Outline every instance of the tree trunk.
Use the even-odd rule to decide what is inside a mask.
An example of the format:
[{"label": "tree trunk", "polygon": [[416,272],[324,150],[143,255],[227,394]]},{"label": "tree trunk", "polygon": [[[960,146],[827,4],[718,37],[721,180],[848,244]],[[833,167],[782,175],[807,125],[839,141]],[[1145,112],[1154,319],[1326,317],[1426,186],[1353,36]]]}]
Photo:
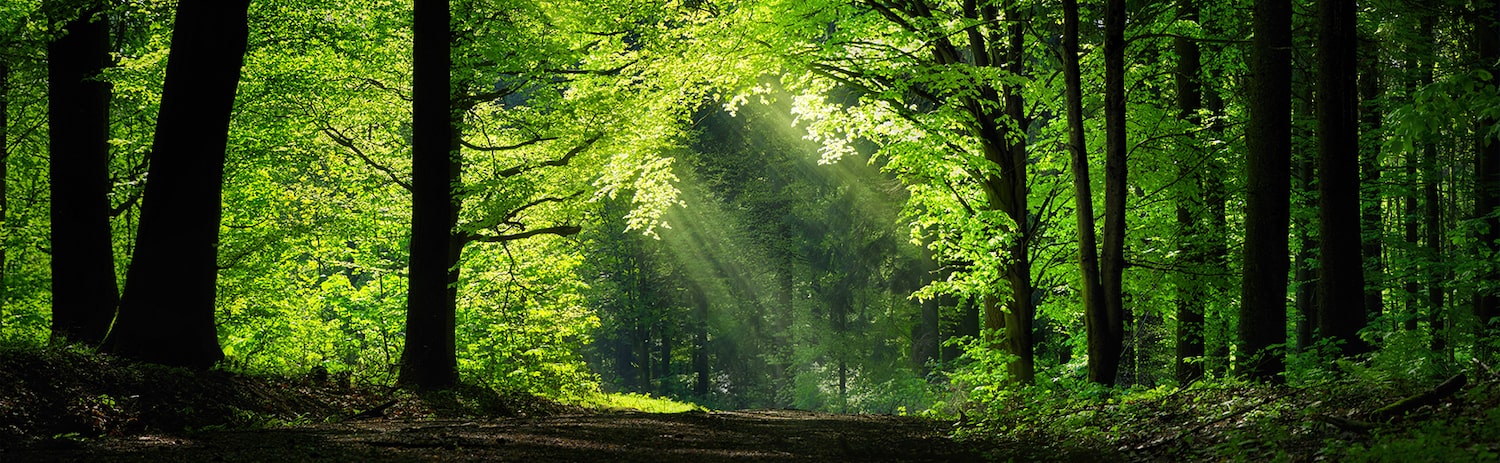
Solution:
[{"label": "tree trunk", "polygon": [[216,253],[221,214],[222,178],[230,119],[248,34],[248,0],[183,0],[178,6],[146,187],[142,199],[139,232],[116,322],[104,346],[106,350],[145,361],[204,369],[223,358],[214,321],[217,270]]},{"label": "tree trunk", "polygon": [[51,184],[53,335],[56,339],[96,346],[106,335],[114,319],[118,298],[110,220],[109,140],[110,136],[109,107],[111,86],[97,77],[110,64],[109,45],[109,21],[97,5],[85,9],[67,23],[66,32],[48,45],[50,179]]},{"label": "tree trunk", "polygon": [[[9,152],[8,136],[9,124],[9,87],[10,69],[8,59],[0,56],[0,237],[10,237],[8,219],[8,198],[9,184],[8,180]],[[8,244],[5,238],[0,238],[0,330],[7,327],[6,321],[9,317],[5,316],[8,300],[8,287],[6,283],[7,269],[7,252]]]},{"label": "tree trunk", "polygon": [[[1500,207],[1500,141],[1491,135],[1498,121],[1492,115],[1477,120],[1474,130],[1476,135],[1474,160],[1476,171],[1475,198],[1475,217],[1483,218],[1484,231],[1480,236],[1480,245],[1488,256],[1500,252],[1500,216],[1496,216],[1496,209]],[[1484,91],[1494,94],[1500,87],[1496,82],[1500,77],[1500,66],[1495,65],[1500,58],[1500,2],[1490,1],[1486,7],[1476,11],[1475,32],[1478,44],[1479,60],[1492,77]],[[1492,267],[1481,276],[1483,283],[1475,294],[1473,305],[1481,336],[1486,338],[1492,336],[1496,317],[1500,315],[1500,296],[1495,288],[1500,277],[1500,272]],[[1481,349],[1481,358],[1488,359],[1494,354],[1488,349]],[[1477,341],[1476,345],[1485,344]]]},{"label": "tree trunk", "polygon": [[453,207],[452,182],[458,155],[453,145],[454,117],[452,112],[449,4],[447,0],[417,0],[414,5],[413,46],[412,230],[410,252],[406,342],[401,361],[400,384],[425,390],[447,389],[457,381],[454,334],[455,314],[449,284],[458,269],[452,265],[452,246],[456,211]]},{"label": "tree trunk", "polygon": [[[1063,54],[1062,58],[1067,108],[1068,147],[1071,153],[1076,209],[1075,213],[1079,236],[1079,259],[1089,356],[1088,371],[1091,380],[1105,384],[1112,384],[1115,376],[1103,363],[1118,363],[1118,355],[1109,354],[1109,319],[1100,278],[1098,247],[1096,243],[1092,188],[1083,122],[1078,37],[1078,8],[1076,0],[1063,0],[1064,18],[1064,31],[1062,41]],[[1116,362],[1101,362],[1113,358]]]},{"label": "tree trunk", "polygon": [[1285,344],[1288,253],[1290,150],[1290,97],[1291,5],[1288,0],[1255,0],[1254,9],[1248,125],[1246,129],[1247,159],[1247,195],[1245,213],[1246,231],[1239,328],[1241,371],[1252,380],[1283,383],[1284,359],[1276,346]]},{"label": "tree trunk", "polygon": [[1318,71],[1317,83],[1319,211],[1320,226],[1319,279],[1319,336],[1340,341],[1340,351],[1347,356],[1365,352],[1367,347],[1357,334],[1366,324],[1366,314],[1363,306],[1364,284],[1361,248],[1359,181],[1359,141],[1357,121],[1355,4],[1353,0],[1319,0]]},{"label": "tree trunk", "polygon": [[[1361,74],[1358,78],[1358,96],[1354,106],[1357,113],[1356,138],[1359,142],[1357,149],[1361,174],[1361,184],[1359,190],[1362,212],[1362,265],[1364,272],[1364,305],[1366,321],[1374,320],[1385,312],[1383,295],[1384,285],[1384,270],[1383,255],[1384,232],[1381,181],[1382,172],[1381,161],[1381,130],[1383,114],[1380,100],[1383,94],[1381,69],[1386,65],[1380,61],[1380,50],[1378,45],[1363,48],[1363,56],[1352,50],[1345,52],[1356,56]],[[1414,202],[1413,195],[1406,195],[1407,199]],[[1416,225],[1408,221],[1410,229]]]},{"label": "tree trunk", "polygon": [[[1444,282],[1447,278],[1447,271],[1442,263],[1444,235],[1442,204],[1439,187],[1442,182],[1442,175],[1438,165],[1436,143],[1429,141],[1422,146],[1423,212],[1426,247],[1425,271],[1429,325],[1432,351],[1440,354],[1444,358],[1451,359],[1453,354],[1446,339],[1448,335]],[[1419,36],[1424,38],[1423,49],[1418,53],[1422,58],[1419,74],[1420,84],[1425,86],[1433,83],[1433,68],[1436,62],[1436,44],[1433,40],[1434,19],[1428,16],[1422,18],[1420,24],[1421,32]]]},{"label": "tree trunk", "polygon": [[[1296,348],[1300,351],[1304,351],[1310,347],[1314,341],[1319,318],[1318,309],[1318,281],[1319,269],[1315,267],[1318,249],[1320,244],[1312,229],[1317,226],[1309,217],[1294,221],[1299,250],[1294,257],[1294,305],[1298,318],[1296,326]],[[1317,191],[1313,181],[1316,177],[1316,160],[1310,156],[1300,156],[1298,160],[1298,174],[1295,178],[1297,190],[1302,193],[1303,201],[1299,201],[1299,207],[1313,210],[1316,206]]]},{"label": "tree trunk", "polygon": [[1123,287],[1126,189],[1127,177],[1126,115],[1124,81],[1125,65],[1124,61],[1125,45],[1124,35],[1126,10],[1124,0],[1106,0],[1104,49],[1105,59],[1105,117],[1106,121],[1105,202],[1101,275],[1104,303],[1107,313],[1104,345],[1101,349],[1100,367],[1095,371],[1091,366],[1091,379],[1102,384],[1114,384],[1114,377],[1118,372],[1127,315],[1124,306]]},{"label": "tree trunk", "polygon": [[695,331],[694,348],[692,361],[695,374],[694,395],[700,398],[707,396],[709,391],[710,373],[710,365],[708,355],[708,299],[699,285],[695,282],[688,282],[694,307],[694,319]]},{"label": "tree trunk", "polygon": [[[1203,238],[1203,201],[1197,190],[1202,189],[1200,168],[1192,161],[1210,155],[1200,148],[1196,140],[1191,140],[1180,147],[1181,152],[1192,154],[1179,161],[1178,175],[1188,187],[1179,188],[1176,210],[1180,256],[1188,274],[1182,276],[1177,286],[1174,377],[1180,385],[1186,385],[1203,377],[1205,295],[1199,274],[1205,268]],[[1199,126],[1202,121],[1197,112],[1202,108],[1202,90],[1199,78],[1201,67],[1201,53],[1196,41],[1186,37],[1175,38],[1174,46],[1178,59],[1174,77],[1177,96],[1178,117],[1190,127]],[[1178,19],[1185,21],[1198,22],[1198,8],[1194,0],[1182,0],[1178,5]]]}]

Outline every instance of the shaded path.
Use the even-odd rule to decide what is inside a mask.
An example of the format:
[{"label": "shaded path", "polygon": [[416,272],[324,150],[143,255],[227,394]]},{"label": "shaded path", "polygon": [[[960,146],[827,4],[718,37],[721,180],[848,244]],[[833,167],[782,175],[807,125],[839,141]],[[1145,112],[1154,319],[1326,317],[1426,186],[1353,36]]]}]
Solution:
[{"label": "shaded path", "polygon": [[917,418],[868,415],[843,415],[798,411],[766,410],[730,412],[669,414],[613,413],[490,420],[376,420],[321,424],[269,430],[211,431],[182,436],[149,436],[76,442],[54,441],[0,451],[0,461],[250,462],[267,461],[298,461],[319,462],[352,461],[404,462],[409,461],[507,461],[544,462],[589,461],[666,463],[675,462],[748,461],[979,461],[975,452],[944,437],[949,425]]}]

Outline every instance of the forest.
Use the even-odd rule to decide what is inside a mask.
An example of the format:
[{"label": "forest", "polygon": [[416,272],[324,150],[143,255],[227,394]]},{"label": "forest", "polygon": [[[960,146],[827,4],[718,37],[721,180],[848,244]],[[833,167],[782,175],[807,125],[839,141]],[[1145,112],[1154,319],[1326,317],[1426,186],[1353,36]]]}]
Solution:
[{"label": "forest", "polygon": [[[838,416],[897,414],[944,424],[944,436],[994,459],[1455,461],[1500,459],[1500,51],[1500,0],[1408,0],[713,0],[7,0],[0,8],[0,352],[0,422],[9,436],[120,435],[99,417],[83,429],[41,427],[26,401],[60,370],[139,368],[154,374],[332,382],[379,394],[497,394],[562,407],[715,411],[792,409]],[[145,408],[126,392],[56,391],[67,413]]]}]

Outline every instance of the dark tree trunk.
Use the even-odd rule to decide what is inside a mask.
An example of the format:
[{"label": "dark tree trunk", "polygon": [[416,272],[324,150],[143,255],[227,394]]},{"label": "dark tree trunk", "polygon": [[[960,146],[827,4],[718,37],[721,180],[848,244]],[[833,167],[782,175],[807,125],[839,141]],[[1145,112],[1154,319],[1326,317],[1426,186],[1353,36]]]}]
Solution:
[{"label": "dark tree trunk", "polygon": [[150,362],[197,368],[207,368],[223,358],[214,321],[217,267],[216,252],[221,214],[222,179],[230,118],[248,36],[248,0],[183,0],[178,6],[146,187],[142,199],[139,232],[116,322],[104,346],[106,350]]},{"label": "dark tree trunk", "polygon": [[[1480,244],[1490,256],[1500,251],[1500,217],[1495,214],[1500,205],[1500,141],[1491,135],[1497,122],[1496,117],[1483,117],[1477,121],[1474,131],[1476,135],[1474,160],[1476,172],[1475,201],[1474,217],[1483,217],[1484,231],[1480,236]],[[1490,1],[1486,7],[1477,11],[1475,33],[1478,44],[1479,61],[1492,76],[1500,79],[1500,66],[1495,65],[1500,58],[1500,2]],[[1487,284],[1474,295],[1473,308],[1483,337],[1490,337],[1496,327],[1494,319],[1500,315],[1500,295],[1495,288],[1500,277],[1500,271],[1491,268],[1481,277]],[[1486,91],[1492,94],[1500,88],[1492,77]],[[1494,353],[1482,348],[1483,358],[1488,359]]]},{"label": "dark tree trunk", "polygon": [[[1352,50],[1346,52],[1358,57],[1360,73],[1358,77],[1358,99],[1354,105],[1358,120],[1356,138],[1359,142],[1357,149],[1361,173],[1360,198],[1361,204],[1362,244],[1361,248],[1364,273],[1364,306],[1367,323],[1384,313],[1384,271],[1383,254],[1384,232],[1381,182],[1382,120],[1381,100],[1383,93],[1381,69],[1386,65],[1380,61],[1380,50],[1378,46],[1365,46],[1361,55]],[[1414,202],[1413,195],[1406,195],[1407,199]]]},{"label": "dark tree trunk", "polygon": [[[1205,302],[1207,298],[1204,293],[1200,275],[1205,267],[1203,228],[1205,204],[1197,190],[1201,189],[1201,169],[1194,160],[1209,156],[1195,140],[1188,140],[1180,149],[1185,153],[1192,153],[1186,160],[1179,160],[1178,174],[1188,187],[1180,189],[1177,200],[1176,215],[1178,229],[1179,251],[1188,274],[1181,277],[1177,289],[1174,377],[1179,384],[1185,385],[1203,377]],[[1200,83],[1201,53],[1196,41],[1186,37],[1178,37],[1173,45],[1179,58],[1174,75],[1179,116],[1190,128],[1200,125],[1202,121],[1197,112],[1202,108],[1202,88]],[[1198,22],[1198,9],[1195,0],[1182,0],[1178,5],[1179,20]]]},{"label": "dark tree trunk", "polygon": [[95,345],[102,341],[114,320],[118,296],[110,224],[109,140],[110,136],[109,109],[111,86],[96,77],[110,64],[109,45],[109,21],[97,5],[86,9],[68,21],[65,33],[48,45],[50,176],[51,185],[53,336],[59,340]]},{"label": "dark tree trunk", "polygon": [[[1092,188],[1082,113],[1081,80],[1079,65],[1078,24],[1078,6],[1076,0],[1063,0],[1064,28],[1062,43],[1063,53],[1062,59],[1067,109],[1068,147],[1071,154],[1076,208],[1076,217],[1079,236],[1079,256],[1083,303],[1085,308],[1084,319],[1088,342],[1090,380],[1112,385],[1115,375],[1104,363],[1118,364],[1118,353],[1110,355],[1108,310],[1101,285],[1098,250],[1096,239]],[[1106,359],[1114,359],[1114,362],[1100,362]]]},{"label": "dark tree trunk", "polygon": [[1254,9],[1248,125],[1246,129],[1247,159],[1247,196],[1245,212],[1246,231],[1239,329],[1241,369],[1250,379],[1269,382],[1283,382],[1284,355],[1275,347],[1286,342],[1286,296],[1287,292],[1290,154],[1290,97],[1291,5],[1288,0],[1255,0]]},{"label": "dark tree trunk", "polygon": [[455,318],[450,282],[458,269],[452,265],[456,211],[453,205],[452,177],[457,161],[453,143],[454,125],[453,121],[449,45],[450,12],[448,0],[417,0],[414,5],[413,40],[414,51],[413,74],[412,234],[410,244],[409,282],[407,308],[406,343],[402,356],[399,383],[424,390],[445,389],[454,385],[457,379],[454,336]]},{"label": "dark tree trunk", "polygon": [[709,302],[706,295],[696,282],[689,282],[690,297],[694,306],[694,324],[695,330],[694,349],[692,359],[695,374],[694,395],[701,398],[708,396],[710,383],[710,365],[708,353],[708,322]]},{"label": "dark tree trunk", "polygon": [[[1011,287],[1005,318],[1007,350],[1018,358],[1010,366],[1010,375],[1022,384],[1031,384],[1034,378],[1034,353],[1033,330],[1035,311],[1032,301],[1030,246],[1033,231],[1030,222],[1028,198],[1026,127],[1030,124],[1025,114],[1024,100],[1017,85],[1007,85],[1003,87],[1005,115],[1021,132],[1001,138],[1008,141],[1008,155],[1001,165],[1003,207],[1017,227],[1016,236],[1008,252],[1010,259],[1003,272]],[[1012,75],[1020,76],[1025,74],[1026,55],[1024,49],[1024,40],[1027,20],[1020,11],[1013,10],[1006,18],[1018,18],[1008,26],[1007,62]]]},{"label": "dark tree trunk", "polygon": [[[1310,217],[1295,220],[1295,232],[1299,245],[1299,249],[1294,258],[1294,306],[1299,319],[1296,326],[1296,347],[1300,352],[1310,347],[1314,341],[1319,318],[1318,309],[1318,281],[1319,269],[1315,267],[1319,243],[1312,229],[1317,226]],[[1299,202],[1299,207],[1313,210],[1316,206],[1316,188],[1313,183],[1316,176],[1316,160],[1311,156],[1300,156],[1298,161],[1297,189],[1304,199]]]},{"label": "dark tree trunk", "polygon": [[[1428,316],[1432,350],[1450,360],[1453,356],[1447,338],[1448,334],[1444,282],[1447,278],[1446,268],[1442,264],[1444,249],[1443,245],[1445,229],[1443,225],[1442,204],[1439,187],[1442,181],[1441,171],[1437,163],[1437,144],[1429,140],[1422,148],[1423,190],[1423,217],[1427,258],[1425,261],[1428,297]],[[1422,57],[1419,74],[1420,85],[1430,85],[1434,81],[1433,70],[1436,60],[1436,45],[1433,39],[1434,19],[1429,16],[1421,19],[1421,37],[1425,38],[1422,49],[1417,54]]]},{"label": "dark tree trunk", "polygon": [[1319,280],[1319,336],[1340,341],[1340,351],[1346,356],[1365,352],[1367,347],[1357,334],[1366,324],[1367,317],[1364,308],[1364,269],[1362,265],[1359,188],[1359,146],[1356,83],[1357,78],[1355,5],[1353,0],[1319,0],[1318,69],[1317,88],[1319,212],[1320,225]]},{"label": "dark tree trunk", "polygon": [[1094,359],[1091,355],[1091,380],[1104,384],[1114,384],[1118,372],[1124,337],[1124,327],[1127,317],[1124,305],[1123,287],[1126,189],[1127,177],[1126,117],[1124,80],[1125,66],[1124,60],[1125,46],[1124,34],[1126,9],[1124,0],[1107,0],[1104,20],[1105,32],[1104,44],[1105,64],[1105,118],[1106,122],[1105,201],[1101,270],[1101,280],[1107,316],[1098,369],[1093,368]]},{"label": "dark tree trunk", "polygon": [[[1202,193],[1207,217],[1205,225],[1206,252],[1204,259],[1217,275],[1203,279],[1207,282],[1206,292],[1212,296],[1210,300],[1227,299],[1232,287],[1228,276],[1230,259],[1227,211],[1227,195],[1222,178],[1228,170],[1215,157],[1211,156],[1205,162]],[[1214,306],[1205,304],[1205,331],[1209,326],[1222,335],[1210,350],[1205,332],[1205,350],[1210,352],[1205,360],[1205,369],[1210,369],[1221,377],[1229,373],[1229,347],[1234,342],[1226,310],[1216,312],[1209,309]],[[1214,139],[1223,139],[1222,117],[1224,113],[1223,102],[1217,91],[1208,91],[1204,93],[1204,109],[1214,118],[1207,126],[1207,133]],[[1215,79],[1209,78],[1204,82],[1215,82]],[[1227,303],[1218,307],[1228,307]]]}]

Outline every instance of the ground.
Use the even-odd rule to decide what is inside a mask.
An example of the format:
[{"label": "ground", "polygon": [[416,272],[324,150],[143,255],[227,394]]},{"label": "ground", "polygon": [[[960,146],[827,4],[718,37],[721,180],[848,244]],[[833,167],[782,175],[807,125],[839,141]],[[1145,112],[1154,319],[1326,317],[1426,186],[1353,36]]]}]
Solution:
[{"label": "ground", "polygon": [[730,412],[659,414],[620,412],[477,420],[447,419],[372,419],[268,429],[206,431],[177,436],[156,434],[118,438],[48,441],[0,452],[0,461],[188,462],[333,461],[394,462],[417,461],[462,462],[545,462],[590,461],[670,463],[674,462],[867,461],[974,461],[982,458],[974,451],[947,438],[947,425],[917,418],[867,415],[838,415],[800,411],[764,410]]}]

